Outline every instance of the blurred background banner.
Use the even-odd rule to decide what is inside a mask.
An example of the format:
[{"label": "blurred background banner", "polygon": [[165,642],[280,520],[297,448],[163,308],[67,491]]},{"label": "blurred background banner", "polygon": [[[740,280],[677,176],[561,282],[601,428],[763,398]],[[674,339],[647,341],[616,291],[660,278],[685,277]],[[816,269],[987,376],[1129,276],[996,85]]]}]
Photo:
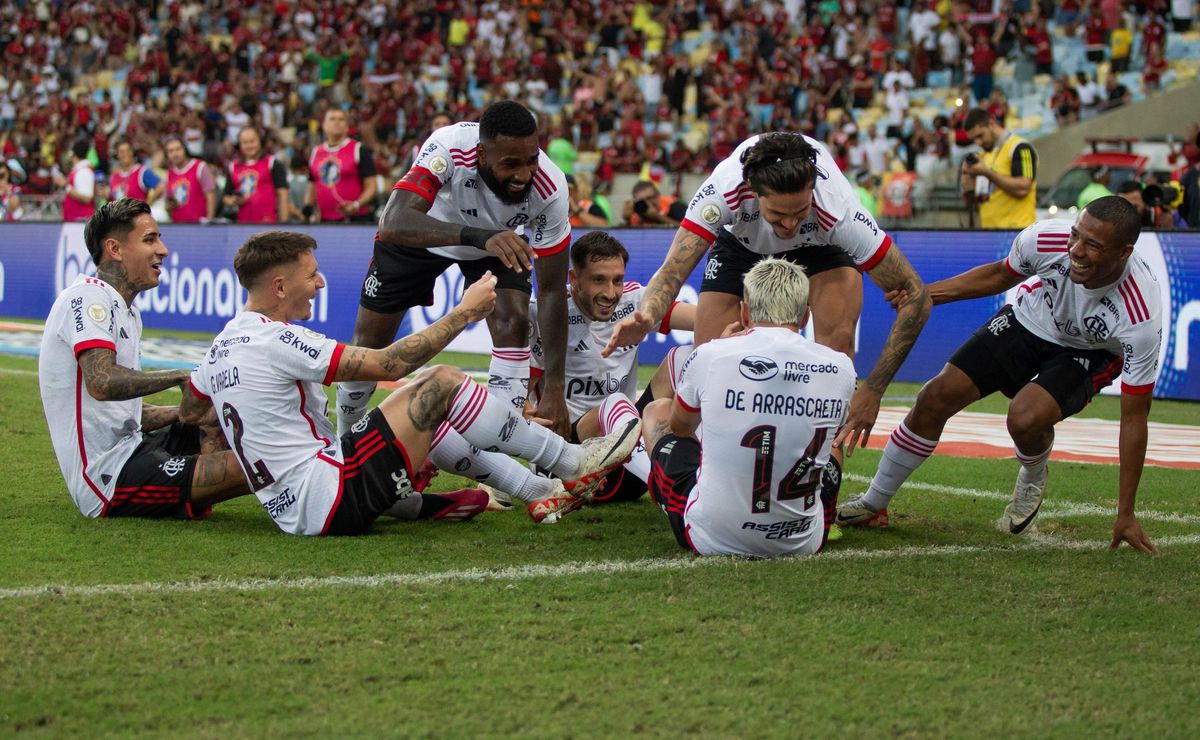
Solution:
[{"label": "blurred background banner", "polygon": [[[148,328],[216,333],[240,307],[245,297],[232,270],[232,256],[257,227],[163,225],[164,239],[170,250],[158,288],[141,294],[136,303]],[[1200,400],[1200,232],[1144,233],[1136,249],[1160,280],[1164,338],[1155,397]],[[78,224],[9,224],[0,235],[0,317],[44,320],[56,294],[82,271],[94,272]],[[319,244],[316,256],[328,286],[315,300],[311,327],[342,341],[351,340],[360,286],[372,254],[374,227],[313,226],[296,228],[314,236]],[[1005,256],[1015,233],[996,231],[892,231],[893,238],[928,283]],[[1006,302],[1004,296],[937,307],[897,380],[923,382],[937,373],[955,348]],[[857,366],[860,374],[868,372],[885,342],[894,314],[870,279],[864,279],[865,300],[858,332]],[[626,279],[646,284],[662,262],[675,230],[667,229],[612,230],[632,254]],[[418,330],[437,320],[456,302],[464,287],[461,273],[453,267],[437,280],[433,306],[413,309],[406,318],[401,332]],[[688,331],[651,336],[641,349],[641,362],[658,363],[670,347],[691,342]],[[490,340],[483,322],[471,327],[450,346],[456,351],[489,353]],[[682,289],[681,300],[695,303],[703,269],[697,269]]]}]

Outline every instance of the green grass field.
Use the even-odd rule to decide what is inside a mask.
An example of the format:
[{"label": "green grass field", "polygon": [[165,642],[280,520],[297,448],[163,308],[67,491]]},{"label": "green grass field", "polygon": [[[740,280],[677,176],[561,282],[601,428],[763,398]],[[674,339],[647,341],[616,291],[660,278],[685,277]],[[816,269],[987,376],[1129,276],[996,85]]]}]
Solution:
[{"label": "green grass field", "polygon": [[[1052,462],[1049,493],[1036,536],[1012,538],[991,527],[1010,493],[1016,462],[933,457],[893,503],[892,525],[885,530],[851,530],[817,559],[784,561],[700,560],[677,550],[662,514],[647,502],[583,510],[555,526],[535,527],[520,513],[487,514],[467,524],[389,523],[366,537],[322,540],[285,537],[249,497],[223,505],[205,522],[84,520],[66,492],[50,448],[31,359],[0,357],[0,461],[0,735],[305,736],[616,736],[797,737],[854,736],[1195,737],[1200,729],[1193,712],[1199,698],[1200,510],[1194,472],[1147,468],[1138,500],[1145,528],[1161,547],[1161,556],[1106,551],[1116,493],[1115,467]],[[867,448],[849,460],[843,496],[863,490],[879,453]],[[1196,405],[1156,402],[1152,420],[1181,423],[1196,419]],[[1099,398],[1087,414],[1115,419],[1116,400]],[[899,383],[891,393],[902,404],[917,389]],[[457,488],[463,483],[443,473],[434,488]],[[986,400],[974,410],[1000,411],[1004,404]]]}]

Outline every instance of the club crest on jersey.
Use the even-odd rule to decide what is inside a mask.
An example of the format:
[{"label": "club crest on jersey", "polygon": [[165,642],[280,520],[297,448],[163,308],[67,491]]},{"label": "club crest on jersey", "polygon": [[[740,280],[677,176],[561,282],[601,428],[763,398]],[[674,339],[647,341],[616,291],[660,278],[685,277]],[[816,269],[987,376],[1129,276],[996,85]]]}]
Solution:
[{"label": "club crest on jersey", "polygon": [[1084,325],[1088,332],[1099,342],[1105,342],[1109,333],[1109,328],[1103,316],[1095,315],[1084,318]]},{"label": "club crest on jersey", "polygon": [[765,381],[775,377],[779,373],[778,365],[771,359],[759,356],[749,356],[742,359],[739,364],[739,371],[742,376],[753,381]]},{"label": "club crest on jersey", "polygon": [[710,257],[706,264],[704,274],[704,279],[709,280],[714,280],[716,279],[722,263],[714,257]]},{"label": "club crest on jersey", "polygon": [[356,433],[361,433],[366,430],[370,422],[370,416],[368,414],[355,423],[351,428],[351,432]]},{"label": "club crest on jersey", "polygon": [[108,313],[106,308],[100,304],[93,304],[88,307],[87,312],[88,317],[97,324],[103,324],[108,318]]},{"label": "club crest on jersey", "polygon": [[382,284],[372,271],[364,280],[362,290],[363,294],[369,297],[373,298],[377,297],[378,291]]},{"label": "club crest on jersey", "polygon": [[186,464],[185,458],[181,457],[173,457],[161,463],[160,468],[168,477],[173,477],[183,471]]}]

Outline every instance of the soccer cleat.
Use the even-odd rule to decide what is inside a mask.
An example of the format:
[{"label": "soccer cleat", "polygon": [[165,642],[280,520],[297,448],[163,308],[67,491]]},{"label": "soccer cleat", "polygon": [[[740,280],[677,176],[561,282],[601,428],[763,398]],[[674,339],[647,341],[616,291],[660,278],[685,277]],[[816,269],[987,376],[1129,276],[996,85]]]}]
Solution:
[{"label": "soccer cleat", "polygon": [[423,493],[427,488],[432,479],[438,475],[439,469],[427,458],[420,469],[415,473],[411,482],[414,490],[419,493]]},{"label": "soccer cleat", "polygon": [[580,466],[575,476],[563,480],[565,490],[573,496],[586,502],[591,502],[596,492],[603,486],[606,475],[621,465],[629,459],[640,438],[641,420],[634,418],[602,437],[589,438],[581,443],[582,455]]},{"label": "soccer cleat", "polygon": [[859,495],[838,507],[834,522],[835,526],[871,527],[882,528],[888,525],[888,511],[886,507],[880,511],[876,511],[870,508],[866,503],[864,495]]},{"label": "soccer cleat", "polygon": [[461,489],[456,491],[433,494],[424,494],[426,498],[444,499],[448,501],[443,507],[428,517],[433,520],[462,521],[468,521],[486,510],[489,499],[488,495],[485,491],[478,489]]},{"label": "soccer cleat", "polygon": [[585,501],[568,494],[561,481],[555,480],[555,492],[544,498],[526,504],[528,514],[535,523],[542,524],[554,524],[567,514],[578,509],[584,505]]},{"label": "soccer cleat", "polygon": [[491,486],[480,484],[479,487],[489,494],[489,501],[487,507],[487,511],[510,511],[513,507],[512,497],[507,493]]},{"label": "soccer cleat", "polygon": [[1028,528],[1036,519],[1045,495],[1045,486],[1048,475],[1048,467],[1044,467],[1038,479],[1026,482],[1024,467],[1019,474],[1012,498],[1006,507],[998,525],[999,529],[1015,535],[1020,534]]}]

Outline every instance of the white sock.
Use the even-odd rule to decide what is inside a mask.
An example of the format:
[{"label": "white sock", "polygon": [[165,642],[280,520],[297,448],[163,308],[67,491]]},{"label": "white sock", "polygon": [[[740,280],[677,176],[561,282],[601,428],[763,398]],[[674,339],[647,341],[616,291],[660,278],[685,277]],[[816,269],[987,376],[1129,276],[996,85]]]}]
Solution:
[{"label": "white sock", "polygon": [[509,401],[511,405],[518,413],[522,413],[528,393],[530,356],[530,351],[528,347],[522,348],[496,348],[492,350],[489,372],[488,392],[491,396]]},{"label": "white sock", "polygon": [[[614,429],[621,427],[632,418],[640,418],[635,406],[623,395],[615,394],[605,398],[598,409],[598,420],[602,435],[607,435]],[[650,460],[641,439],[638,443],[629,460],[625,465],[625,469],[644,482],[648,481],[650,468]]]},{"label": "white sock", "polygon": [[486,451],[499,451],[518,456],[567,479],[576,475],[582,459],[580,446],[569,444],[562,438],[547,429],[532,423],[512,411],[504,400],[490,397],[489,392],[467,377],[452,400],[447,414],[446,423],[457,431],[472,445]]},{"label": "white sock", "polygon": [[1048,448],[1042,452],[1032,456],[1025,455],[1020,449],[1014,447],[1016,456],[1023,466],[1019,473],[1019,481],[1028,482],[1039,480],[1044,474],[1053,448],[1053,442]]},{"label": "white sock", "polygon": [[914,433],[902,422],[889,437],[877,470],[865,495],[865,504],[877,512],[887,507],[891,499],[911,474],[934,450],[938,440],[928,440]]},{"label": "white sock", "polygon": [[350,431],[352,426],[366,415],[371,398],[378,384],[372,381],[344,381],[338,383],[336,389],[337,408],[336,412],[337,424],[337,435],[341,437]]},{"label": "white sock", "polygon": [[677,346],[669,350],[667,356],[668,367],[671,383],[672,395],[676,394],[681,372],[686,361],[694,349],[690,344],[685,346]]},{"label": "white sock", "polygon": [[429,457],[438,468],[488,485],[529,503],[547,497],[555,486],[552,480],[536,476],[510,456],[499,452],[485,452],[473,446],[448,424],[443,423],[433,437]]}]

